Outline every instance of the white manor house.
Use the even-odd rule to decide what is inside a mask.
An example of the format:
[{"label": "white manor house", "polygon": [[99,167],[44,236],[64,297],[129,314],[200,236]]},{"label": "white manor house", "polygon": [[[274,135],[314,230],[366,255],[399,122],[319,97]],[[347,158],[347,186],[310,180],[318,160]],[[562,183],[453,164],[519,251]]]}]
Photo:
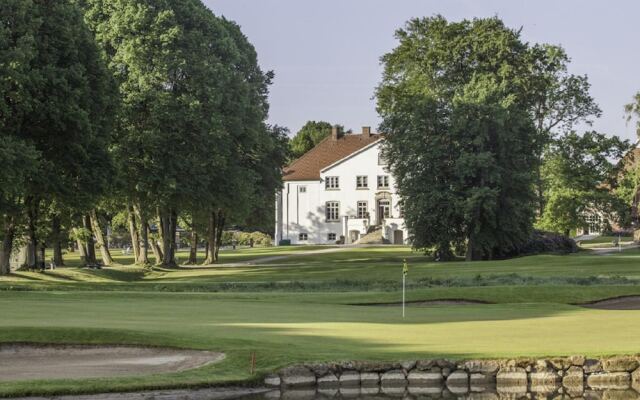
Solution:
[{"label": "white manor house", "polygon": [[405,244],[408,236],[393,178],[387,169],[380,151],[383,135],[371,133],[370,127],[363,127],[361,134],[342,134],[335,126],[331,134],[311,150],[285,168],[283,175],[284,187],[276,195],[276,218],[275,239],[276,245],[288,240],[291,244],[380,243]]}]

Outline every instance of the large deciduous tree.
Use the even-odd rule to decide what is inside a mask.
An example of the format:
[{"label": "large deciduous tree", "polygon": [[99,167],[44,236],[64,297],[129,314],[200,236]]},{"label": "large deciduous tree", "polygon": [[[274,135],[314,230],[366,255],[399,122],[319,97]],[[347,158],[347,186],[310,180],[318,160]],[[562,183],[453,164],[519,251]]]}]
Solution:
[{"label": "large deciduous tree", "polygon": [[27,235],[31,245],[30,266],[34,267],[36,247],[41,250],[40,259],[44,262],[44,219],[57,203],[85,207],[99,195],[109,172],[110,160],[107,151],[115,106],[115,88],[91,33],[85,25],[81,11],[68,0],[55,1],[39,0],[9,0],[0,4],[0,66],[2,70],[2,105],[0,109],[0,123],[3,137],[12,137],[2,143],[24,148],[26,164],[31,164],[37,153],[37,170],[30,173],[17,197],[27,221]]},{"label": "large deciduous tree", "polygon": [[628,213],[629,203],[620,186],[625,176],[623,169],[627,166],[623,162],[619,162],[630,150],[632,144],[615,136],[609,137],[600,133],[589,131],[581,135],[571,132],[553,141],[551,145],[551,151],[542,169],[542,176],[546,183],[545,196],[548,202],[538,226],[543,229],[568,234],[573,230],[587,226],[586,216],[596,213],[602,214],[604,225],[623,222]]},{"label": "large deciduous tree", "polygon": [[388,134],[384,149],[404,204],[405,218],[414,246],[423,249],[435,248],[437,259],[452,258],[452,246],[465,245],[467,259],[491,258],[516,248],[528,238],[533,224],[533,176],[538,158],[535,145],[536,133],[530,112],[532,104],[527,95],[530,66],[527,46],[520,40],[519,33],[507,28],[496,18],[451,23],[439,17],[411,20],[395,34],[400,43],[394,50],[383,57],[384,69],[383,79],[377,90],[378,110],[383,120],[381,129]]},{"label": "large deciduous tree", "polygon": [[331,134],[332,126],[329,122],[321,121],[307,121],[291,140],[290,142],[291,156],[294,158],[298,158],[310,150],[325,138]]},{"label": "large deciduous tree", "polygon": [[570,59],[563,47],[545,44],[532,46],[529,51],[531,74],[528,84],[528,96],[532,103],[531,112],[537,133],[536,142],[536,152],[540,158],[536,172],[536,181],[537,211],[539,216],[543,215],[546,201],[544,196],[545,184],[541,171],[547,157],[552,158],[555,147],[550,145],[558,136],[570,132],[578,124],[582,123],[591,124],[594,119],[600,117],[601,111],[594,99],[590,94],[590,84],[586,75],[577,75],[569,73]]}]

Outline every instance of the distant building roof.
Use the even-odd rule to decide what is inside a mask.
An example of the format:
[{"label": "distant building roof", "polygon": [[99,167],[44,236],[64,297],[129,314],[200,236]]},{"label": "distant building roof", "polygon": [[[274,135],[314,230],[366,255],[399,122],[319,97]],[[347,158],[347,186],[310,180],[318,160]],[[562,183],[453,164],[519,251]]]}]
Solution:
[{"label": "distant building roof", "polygon": [[382,138],[382,134],[372,134],[369,127],[363,127],[363,134],[340,134],[335,128],[330,136],[324,139],[313,148],[299,158],[295,160],[288,166],[284,168],[283,175],[283,181],[319,180],[321,170]]}]

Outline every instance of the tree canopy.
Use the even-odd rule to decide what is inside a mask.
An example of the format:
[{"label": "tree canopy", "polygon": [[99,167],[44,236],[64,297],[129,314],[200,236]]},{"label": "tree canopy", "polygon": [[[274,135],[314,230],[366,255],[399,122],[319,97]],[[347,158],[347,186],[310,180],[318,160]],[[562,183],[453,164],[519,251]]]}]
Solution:
[{"label": "tree canopy", "polygon": [[329,122],[321,121],[307,121],[303,126],[290,141],[291,156],[294,158],[298,158],[316,146],[318,143],[331,134],[332,126]]},{"label": "tree canopy", "polygon": [[383,79],[377,90],[378,110],[383,119],[382,130],[387,133],[384,150],[396,179],[399,193],[403,199],[406,220],[415,248],[434,249],[439,260],[452,257],[452,246],[465,247],[467,259],[489,258],[512,249],[527,239],[533,224],[532,171],[536,168],[535,129],[530,114],[530,100],[526,97],[529,72],[528,50],[516,31],[509,29],[497,18],[466,20],[454,24],[439,16],[431,18],[413,19],[395,34],[400,43],[394,50],[383,57],[384,69]]}]

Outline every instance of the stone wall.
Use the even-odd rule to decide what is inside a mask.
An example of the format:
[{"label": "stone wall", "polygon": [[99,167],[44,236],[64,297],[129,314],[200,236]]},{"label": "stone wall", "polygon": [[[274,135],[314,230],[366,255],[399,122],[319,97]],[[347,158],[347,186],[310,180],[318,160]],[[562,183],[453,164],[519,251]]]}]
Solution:
[{"label": "stone wall", "polygon": [[630,389],[640,385],[640,356],[625,356],[596,359],[592,359],[581,356],[555,358],[496,360],[468,360],[458,361],[442,359],[395,362],[354,362],[305,364],[288,367],[268,376],[265,380],[266,386],[284,389],[309,388],[325,389],[338,388],[408,388],[415,387],[432,388],[443,387],[453,393],[481,392],[495,390],[517,393],[524,392],[555,392],[578,396],[588,390],[603,390]]}]

